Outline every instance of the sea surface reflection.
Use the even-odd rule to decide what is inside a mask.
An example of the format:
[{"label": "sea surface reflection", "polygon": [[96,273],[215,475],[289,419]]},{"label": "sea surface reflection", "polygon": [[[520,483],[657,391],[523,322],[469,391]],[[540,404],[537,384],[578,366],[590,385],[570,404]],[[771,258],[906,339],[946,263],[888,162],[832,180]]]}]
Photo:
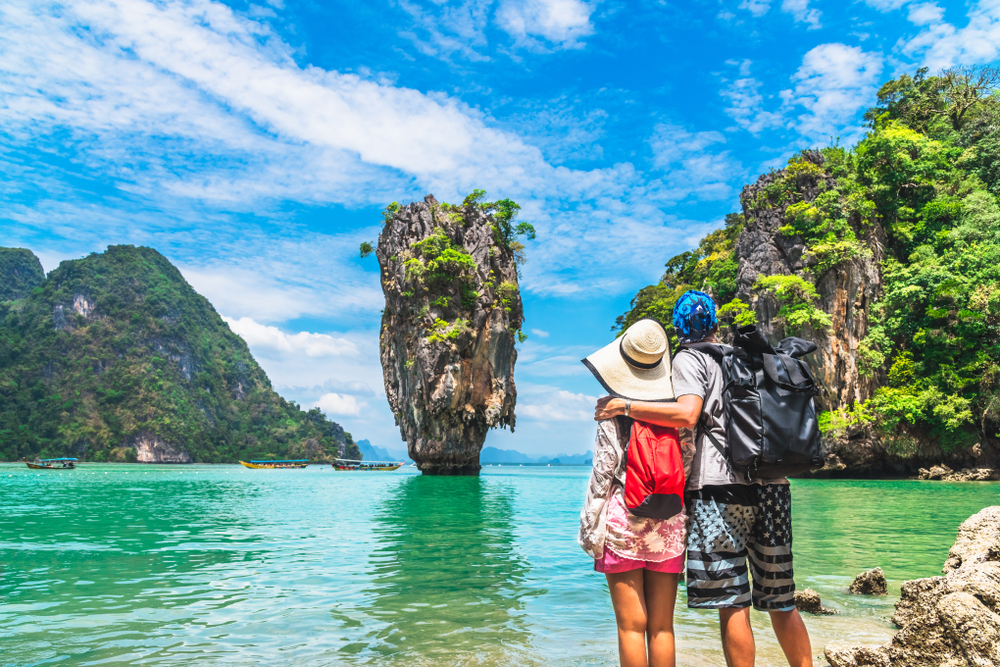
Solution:
[{"label": "sea surface reflection", "polygon": [[[20,465],[0,464],[0,666],[125,664],[146,665],[611,665],[616,659],[614,622],[604,581],[574,541],[588,471],[583,468],[487,468],[480,478],[419,477],[412,469],[388,473],[338,473],[320,466],[298,471],[256,471],[234,466],[85,465],[74,471],[32,472]],[[814,587],[841,616],[807,618],[818,656],[827,641],[883,642],[891,633],[888,620],[902,580],[937,574],[961,520],[998,500],[1000,484],[793,481],[796,571],[800,585]],[[682,591],[677,620],[680,665],[723,665],[713,613],[686,610]],[[888,598],[860,598],[846,594],[847,583],[859,570],[877,565],[884,567],[891,585]],[[758,665],[782,664],[780,651],[768,632],[759,631]],[[763,631],[768,619],[755,613],[753,622]]]}]

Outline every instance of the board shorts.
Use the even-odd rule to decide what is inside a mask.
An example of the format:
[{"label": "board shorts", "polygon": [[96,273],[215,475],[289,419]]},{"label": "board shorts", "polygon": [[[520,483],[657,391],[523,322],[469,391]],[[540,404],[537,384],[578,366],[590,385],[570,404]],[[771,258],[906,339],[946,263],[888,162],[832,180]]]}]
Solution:
[{"label": "board shorts", "polygon": [[689,522],[687,564],[687,594],[689,607],[715,609],[752,607],[764,611],[789,611],[795,608],[792,557],[791,495],[788,484],[748,485],[735,485],[709,486],[685,494]]},{"label": "board shorts", "polygon": [[628,558],[615,553],[606,547],[602,557],[594,560],[594,569],[598,572],[608,574],[616,574],[638,569],[646,569],[652,571],[667,573],[681,573],[684,569],[684,554],[658,562]]}]

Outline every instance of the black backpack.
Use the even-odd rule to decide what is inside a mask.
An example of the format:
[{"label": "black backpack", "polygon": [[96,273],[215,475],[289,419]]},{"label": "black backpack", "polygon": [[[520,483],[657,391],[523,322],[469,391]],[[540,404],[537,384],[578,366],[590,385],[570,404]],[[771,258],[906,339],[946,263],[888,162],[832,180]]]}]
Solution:
[{"label": "black backpack", "polygon": [[724,384],[723,395],[726,417],[727,447],[722,447],[707,428],[705,434],[735,469],[751,478],[773,479],[790,476],[821,468],[824,464],[814,398],[819,392],[809,366],[801,357],[817,349],[816,343],[793,337],[786,338],[773,347],[754,325],[733,328],[735,346],[731,348],[709,343],[697,343],[684,346],[709,354],[722,366]]}]

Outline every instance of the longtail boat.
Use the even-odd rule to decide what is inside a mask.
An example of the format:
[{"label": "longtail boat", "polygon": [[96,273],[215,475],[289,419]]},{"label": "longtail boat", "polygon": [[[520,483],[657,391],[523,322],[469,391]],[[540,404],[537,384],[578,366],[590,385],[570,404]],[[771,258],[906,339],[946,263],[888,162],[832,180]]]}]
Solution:
[{"label": "longtail boat", "polygon": [[297,469],[306,468],[308,464],[308,460],[266,460],[245,462],[241,460],[239,462],[245,467],[253,469]]},{"label": "longtail boat", "polygon": [[38,459],[34,462],[30,462],[26,458],[22,458],[29,469],[42,470],[55,470],[74,469],[78,459],[69,457],[60,457],[62,458],[44,459]]},{"label": "longtail boat", "polygon": [[335,470],[342,471],[394,471],[404,464],[401,462],[389,462],[367,461],[341,459],[337,458],[332,465]]}]

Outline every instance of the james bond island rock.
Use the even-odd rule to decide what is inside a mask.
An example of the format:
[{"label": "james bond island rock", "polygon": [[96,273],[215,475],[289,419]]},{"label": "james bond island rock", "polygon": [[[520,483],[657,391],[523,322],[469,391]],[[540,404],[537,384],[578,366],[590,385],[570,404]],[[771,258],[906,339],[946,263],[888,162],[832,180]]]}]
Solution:
[{"label": "james bond island rock", "polygon": [[338,457],[360,457],[350,435],[315,409],[306,413],[277,394],[245,345],[203,296],[198,295],[169,261],[153,249],[111,245],[106,252],[63,263],[18,300],[0,302],[0,460],[40,457],[73,456],[86,460],[164,463],[235,462],[239,459],[290,458],[328,461]]},{"label": "james bond island rock", "polygon": [[[389,207],[376,249],[385,301],[380,340],[380,351],[387,397],[410,456],[424,474],[478,474],[480,450],[490,427],[514,427],[516,394],[514,368],[523,316],[518,283],[517,255],[523,247],[512,237],[516,231],[509,223],[515,208],[480,203],[483,193],[477,191],[460,206],[441,205],[430,195],[405,207]],[[519,228],[533,238],[533,230],[523,224]]]},{"label": "james bond island rock", "polygon": [[1000,526],[1000,505],[984,509],[963,523],[943,569],[945,576],[910,581],[903,584],[901,597],[892,620],[900,629],[889,644],[881,646],[826,647],[825,656],[832,667],[963,667],[968,666],[985,667],[1000,665]]},{"label": "james bond island rock", "polygon": [[21,248],[0,248],[0,302],[21,299],[29,295],[33,289],[41,285],[45,278],[44,271],[38,258],[29,250]]}]

